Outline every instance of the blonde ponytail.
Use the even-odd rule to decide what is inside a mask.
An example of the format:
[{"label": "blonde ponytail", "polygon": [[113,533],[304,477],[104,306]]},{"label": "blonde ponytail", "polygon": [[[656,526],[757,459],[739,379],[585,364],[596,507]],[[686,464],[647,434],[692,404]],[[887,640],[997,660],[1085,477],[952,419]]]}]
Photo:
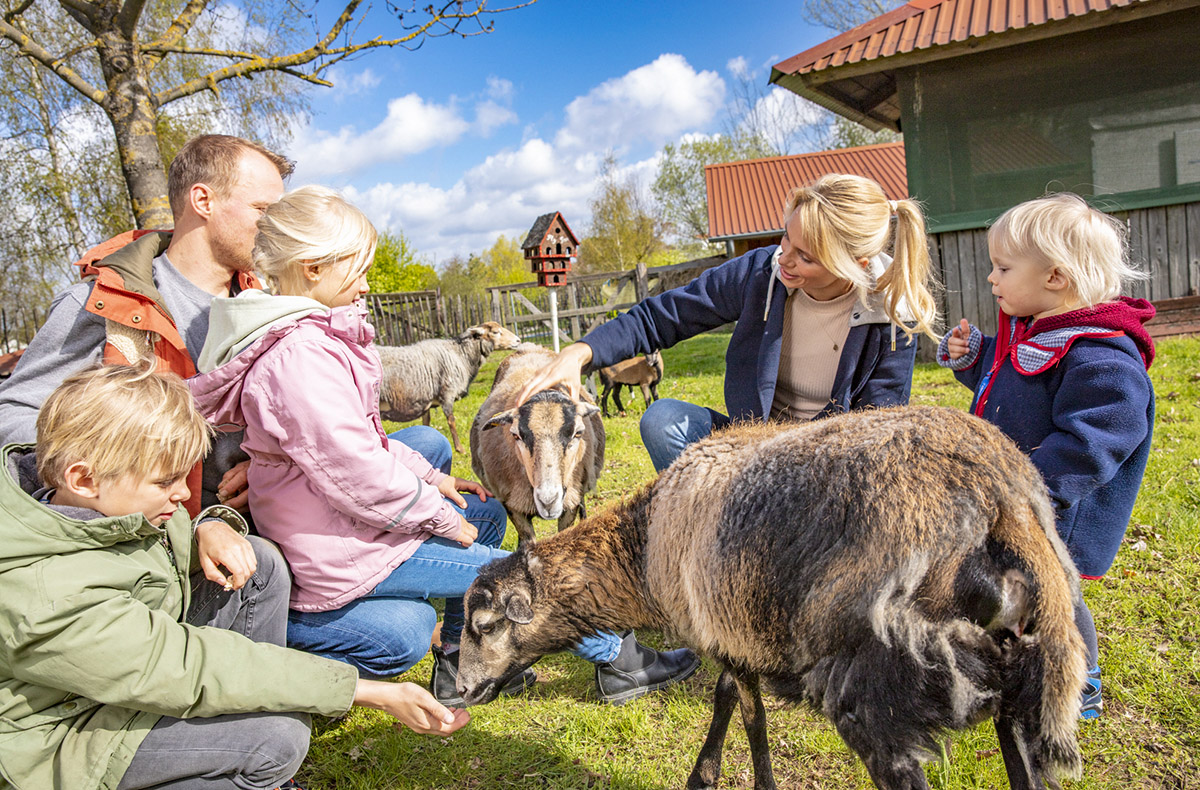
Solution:
[{"label": "blonde ponytail", "polygon": [[[893,255],[893,262],[878,279],[875,288],[885,296],[884,306],[889,319],[903,328],[907,336],[922,333],[935,340],[940,339],[936,327],[939,317],[934,291],[939,286],[933,274],[923,216],[918,205],[911,199],[896,201],[896,220]],[[911,329],[899,319],[897,309],[901,300],[905,301],[915,323]]]}]

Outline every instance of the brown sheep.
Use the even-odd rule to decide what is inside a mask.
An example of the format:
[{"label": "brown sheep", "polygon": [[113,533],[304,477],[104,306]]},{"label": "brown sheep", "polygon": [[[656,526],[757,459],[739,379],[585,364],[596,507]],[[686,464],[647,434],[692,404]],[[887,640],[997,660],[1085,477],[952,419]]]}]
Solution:
[{"label": "brown sheep", "polygon": [[645,355],[628,359],[597,371],[603,390],[600,400],[603,416],[608,417],[608,400],[610,391],[620,416],[626,416],[625,410],[620,400],[620,388],[627,385],[631,390],[635,385],[640,388],[645,406],[648,408],[651,402],[658,400],[657,386],[663,375],[664,370],[660,351],[655,351]]},{"label": "brown sheep", "polygon": [[751,749],[756,790],[774,789],[759,682],[787,701],[810,701],[830,720],[882,790],[928,788],[921,764],[939,751],[938,734],[993,718],[1012,788],[1031,789],[1081,771],[1076,731],[1085,672],[1084,647],[1072,617],[1079,590],[1073,565],[1055,531],[1053,511],[1038,471],[996,427],[961,412],[927,406],[856,412],[796,426],[735,426],[689,447],[657,480],[613,509],[485,567],[468,591],[457,688],[469,705],[488,702],[503,683],[544,654],[568,647],[586,632],[637,627],[661,628],[721,664],[710,731],[686,786],[693,789],[716,787],[726,729],[735,704],[740,707]]},{"label": "brown sheep", "polygon": [[[577,402],[556,388],[537,393],[518,408],[515,399],[528,380],[554,357],[549,351],[539,350],[512,354],[498,368],[491,392],[481,407],[471,427],[472,468],[479,479],[505,506],[523,544],[535,539],[532,516],[557,520],[560,531],[571,525],[584,507],[584,495],[594,489],[604,463],[605,432],[598,408],[585,392]],[[493,430],[504,425],[507,430]]]}]

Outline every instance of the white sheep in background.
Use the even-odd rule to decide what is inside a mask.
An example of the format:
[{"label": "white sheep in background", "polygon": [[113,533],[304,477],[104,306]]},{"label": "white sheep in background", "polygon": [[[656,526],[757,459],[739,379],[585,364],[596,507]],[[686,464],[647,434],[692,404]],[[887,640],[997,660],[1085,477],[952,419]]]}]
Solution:
[{"label": "white sheep in background", "polygon": [[405,346],[377,346],[383,370],[383,377],[380,390],[380,412],[384,419],[403,422],[422,417],[423,425],[430,425],[429,411],[433,405],[440,404],[448,423],[454,447],[457,452],[463,452],[457,432],[453,409],[454,401],[465,396],[486,357],[494,350],[514,348],[521,341],[516,335],[495,322],[489,322],[471,327],[457,337],[429,339]]},{"label": "white sheep in background", "polygon": [[1085,650],[1072,616],[1079,589],[1075,570],[1055,529],[1053,510],[1039,473],[1026,456],[991,424],[953,409],[911,407],[856,412],[794,426],[740,425],[693,444],[654,482],[606,512],[484,567],[466,594],[466,624],[461,645],[458,690],[469,705],[489,702],[503,683],[546,653],[567,649],[588,632],[648,627],[662,629],[721,664],[711,727],[686,787],[715,788],[719,777],[722,746],[733,708],[739,705],[749,741],[757,790],[774,790],[760,682],[782,699],[811,702],[830,720],[882,790],[927,790],[922,763],[940,752],[939,734],[993,717],[1010,784],[1023,790],[1057,785],[1056,777],[1081,772],[1076,732],[1086,668]]},{"label": "white sheep in background", "polygon": [[533,516],[557,520],[559,531],[572,524],[584,506],[584,495],[594,489],[604,463],[605,432],[598,408],[585,392],[577,402],[558,389],[537,392],[517,409],[516,398],[529,379],[553,358],[553,354],[541,349],[511,354],[498,368],[493,387],[471,426],[472,467],[477,477],[505,506],[523,544],[534,539]]}]

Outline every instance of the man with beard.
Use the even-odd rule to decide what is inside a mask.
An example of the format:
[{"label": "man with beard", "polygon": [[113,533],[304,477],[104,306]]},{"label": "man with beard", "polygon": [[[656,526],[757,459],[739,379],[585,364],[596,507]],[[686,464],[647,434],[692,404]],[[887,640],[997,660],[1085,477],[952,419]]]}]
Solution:
[{"label": "man with beard", "polygon": [[[131,231],[97,246],[76,263],[84,280],[56,295],[46,321],[27,348],[11,377],[0,389],[0,444],[35,441],[35,421],[42,402],[67,376],[93,363],[136,364],[153,359],[157,370],[191,377],[207,333],[211,298],[260,287],[252,272],[251,255],[259,216],[281,196],[294,165],[289,160],[249,140],[223,135],[202,135],[187,142],[171,163],[168,174],[168,196],[175,223],[173,232]],[[239,448],[240,434],[220,434],[204,466],[202,487],[199,466],[188,478],[191,499],[185,504],[191,513],[219,501],[234,507],[244,507],[246,462]]]}]

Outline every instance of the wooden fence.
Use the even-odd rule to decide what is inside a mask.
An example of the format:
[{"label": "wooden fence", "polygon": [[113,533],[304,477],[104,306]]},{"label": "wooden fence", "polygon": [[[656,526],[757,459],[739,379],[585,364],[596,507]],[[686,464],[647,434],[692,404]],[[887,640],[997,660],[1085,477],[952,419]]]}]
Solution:
[{"label": "wooden fence", "polygon": [[[549,290],[532,282],[489,287],[484,297],[445,296],[436,291],[367,295],[366,302],[377,332],[377,342],[388,345],[409,344],[425,338],[454,336],[484,321],[495,321],[512,330],[524,340],[549,345],[555,328],[550,319]],[[641,264],[633,270],[570,276],[565,286],[557,288],[559,337],[563,343],[573,342],[610,317],[649,296],[687,282],[702,271],[724,261],[719,256],[665,266],[649,268]]]}]

